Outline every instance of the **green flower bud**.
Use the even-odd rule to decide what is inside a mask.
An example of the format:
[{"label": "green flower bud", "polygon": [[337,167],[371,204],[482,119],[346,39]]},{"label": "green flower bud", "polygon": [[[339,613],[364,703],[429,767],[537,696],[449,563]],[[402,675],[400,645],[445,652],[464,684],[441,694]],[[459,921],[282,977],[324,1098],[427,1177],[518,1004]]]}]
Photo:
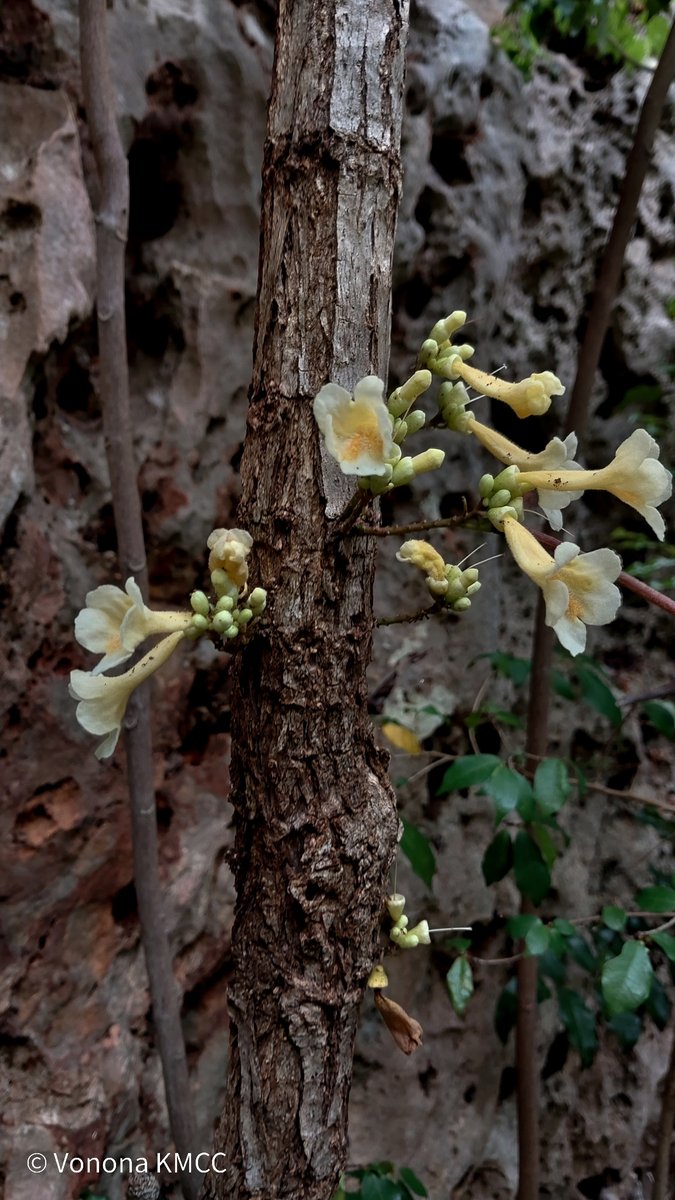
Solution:
[{"label": "green flower bud", "polygon": [[479,579],[479,570],[475,567],[471,567],[462,571],[462,581],[465,586],[473,585]]},{"label": "green flower bud", "polygon": [[192,608],[195,613],[208,617],[210,610],[210,604],[208,599],[204,592],[199,590],[194,590],[190,597],[190,603]]},{"label": "green flower bud", "polygon": [[207,617],[197,612],[192,618],[191,623],[192,627],[200,633],[205,632],[209,627],[209,622]]},{"label": "green flower bud", "polygon": [[455,601],[452,607],[453,607],[454,611],[459,612],[465,611],[471,607],[471,603],[470,599],[466,596],[464,596]]},{"label": "green flower bud", "polygon": [[397,922],[404,913],[405,905],[405,895],[398,893],[393,893],[388,896],[387,901],[387,909],[393,922]]},{"label": "green flower bud", "polygon": [[419,937],[411,932],[402,935],[398,940],[398,944],[401,949],[405,949],[416,948],[419,943]]},{"label": "green flower bud", "polygon": [[231,612],[235,605],[234,599],[230,596],[222,596],[217,602],[214,612],[219,613],[224,611]]},{"label": "green flower bud", "polygon": [[450,563],[446,568],[445,572],[447,580],[451,583],[454,583],[461,580],[462,574],[461,568]]},{"label": "green flower bud", "polygon": [[395,419],[401,417],[408,407],[408,402],[401,393],[401,388],[397,388],[391,393],[387,405],[390,415]]},{"label": "green flower bud", "polygon": [[479,493],[482,499],[488,498],[492,493],[494,486],[494,478],[491,474],[486,474],[481,477],[478,485]]},{"label": "green flower bud", "polygon": [[451,339],[457,330],[466,324],[467,314],[461,310],[455,310],[447,317],[437,322],[431,332],[430,337],[441,343]]},{"label": "green flower bud", "polygon": [[399,445],[404,441],[408,433],[408,425],[406,420],[402,419],[397,419],[394,426],[393,438],[395,443]]},{"label": "green flower bud", "polygon": [[253,611],[247,607],[246,608],[235,610],[233,614],[233,618],[240,627],[246,626],[253,618]]},{"label": "green flower bud", "polygon": [[394,486],[398,486],[405,485],[411,482],[415,475],[415,471],[412,458],[408,457],[404,457],[394,466],[391,481]]},{"label": "green flower bud", "polygon": [[410,930],[408,936],[416,935],[420,944],[429,945],[431,944],[428,921],[422,919],[414,928]]},{"label": "green flower bud", "polygon": [[202,636],[203,631],[192,626],[189,626],[185,631],[185,637],[190,640],[195,641]]},{"label": "green flower bud", "polygon": [[471,596],[481,589],[481,584],[478,580],[468,586],[466,590],[467,596]]},{"label": "green flower bud", "polygon": [[228,639],[233,639],[237,637],[239,633],[239,628],[234,622],[229,628],[224,631],[224,637]]},{"label": "green flower bud", "polygon": [[212,620],[212,627],[217,633],[222,634],[233,625],[233,618],[231,613],[225,610],[221,611],[216,613]]},{"label": "green flower bud", "polygon": [[518,490],[518,484],[520,472],[519,468],[515,465],[511,465],[502,470],[494,480],[494,486],[498,489],[506,489],[511,493]]},{"label": "green flower bud", "polygon": [[425,425],[426,419],[426,414],[421,410],[413,410],[408,415],[406,419],[408,435],[416,433]]},{"label": "green flower bud", "polygon": [[442,464],[445,458],[445,452],[439,449],[431,448],[413,457],[412,462],[414,473],[416,475],[439,468]]},{"label": "green flower bud", "polygon": [[465,597],[466,591],[460,579],[456,579],[448,583],[446,594],[446,599],[447,603],[453,603]]},{"label": "green flower bud", "polygon": [[432,338],[428,338],[422,344],[418,356],[418,362],[424,367],[431,367],[438,354],[439,348],[438,342]]},{"label": "green flower bud", "polygon": [[261,587],[257,587],[252,590],[248,597],[248,604],[255,614],[257,615],[265,609],[267,601],[267,591]]},{"label": "green flower bud", "polygon": [[502,507],[510,503],[511,499],[511,491],[507,488],[503,488],[495,492],[483,502],[491,508]]}]

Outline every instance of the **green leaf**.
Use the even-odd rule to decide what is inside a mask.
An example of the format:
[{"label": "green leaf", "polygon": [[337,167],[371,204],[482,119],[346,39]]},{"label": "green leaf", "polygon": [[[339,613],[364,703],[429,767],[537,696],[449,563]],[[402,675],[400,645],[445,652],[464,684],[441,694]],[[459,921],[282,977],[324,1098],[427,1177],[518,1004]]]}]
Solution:
[{"label": "green leaf", "polygon": [[675,889],[661,884],[643,889],[636,895],[636,904],[642,910],[655,913],[664,913],[675,912]]},{"label": "green leaf", "polygon": [[623,1049],[631,1050],[638,1040],[643,1029],[643,1020],[640,1014],[632,1012],[620,1012],[606,1022],[607,1028],[616,1035]]},{"label": "green leaf", "polygon": [[540,762],[535,773],[533,787],[536,798],[543,811],[549,815],[557,812],[562,808],[569,796],[571,789],[567,769],[562,761],[551,757]]},{"label": "green leaf", "polygon": [[577,675],[581,689],[582,696],[587,703],[602,715],[608,718],[614,727],[620,725],[622,719],[621,712],[617,705],[610,689],[604,681],[595,671],[584,665],[580,665],[577,669]]},{"label": "green leaf", "polygon": [[503,988],[497,1000],[494,1020],[496,1033],[503,1044],[507,1042],[509,1034],[515,1025],[517,1013],[517,981],[513,977]]},{"label": "green leaf", "polygon": [[634,1011],[647,999],[651,988],[653,969],[644,943],[633,940],[624,942],[620,955],[606,961],[602,969],[601,984],[602,993],[610,1018],[620,1013]]},{"label": "green leaf", "polygon": [[496,822],[498,823],[510,812],[522,803],[532,799],[532,790],[528,781],[518,772],[504,765],[500,764],[483,784],[481,791],[491,797],[494,801]]},{"label": "green leaf", "polygon": [[514,873],[517,886],[521,894],[525,895],[536,905],[541,902],[549,890],[551,882],[550,872],[537,845],[528,833],[521,830],[516,836],[514,848]]},{"label": "green leaf", "polygon": [[368,1172],[364,1177],[361,1186],[361,1200],[404,1200],[400,1186],[392,1180],[379,1175]]},{"label": "green leaf", "polygon": [[452,791],[465,789],[485,781],[502,762],[497,756],[488,754],[476,754],[457,758],[445,773],[438,790],[438,795],[444,795]]},{"label": "green leaf", "polygon": [[553,670],[551,677],[553,690],[561,697],[568,700],[576,700],[576,695],[575,690],[567,677],[560,672]]},{"label": "green leaf", "polygon": [[665,932],[656,932],[650,935],[650,940],[654,942],[666,955],[671,962],[675,962],[675,937]]},{"label": "green leaf", "polygon": [[665,703],[655,701],[651,701],[644,704],[644,709],[648,718],[657,731],[670,740],[675,740],[675,705],[669,702]]},{"label": "green leaf", "polygon": [[473,975],[471,967],[466,957],[461,956],[456,959],[446,976],[446,980],[452,1004],[458,1015],[463,1016],[474,990]]},{"label": "green leaf", "polygon": [[507,927],[509,932],[513,938],[525,938],[530,931],[537,923],[541,924],[541,919],[533,914],[518,914],[507,919]]},{"label": "green leaf", "polygon": [[576,929],[570,922],[562,918],[555,918],[553,922],[553,926],[562,936],[567,937],[576,936]]},{"label": "green leaf", "polygon": [[531,826],[531,833],[539,848],[543,858],[550,871],[558,855],[557,849],[547,828],[539,823],[536,823]]},{"label": "green leaf", "polygon": [[548,928],[538,918],[537,921],[528,932],[525,938],[525,945],[527,953],[532,956],[537,956],[542,954],[548,949],[550,941],[550,936]]},{"label": "green leaf", "polygon": [[669,1023],[671,1011],[671,1003],[667,991],[655,974],[652,979],[652,984],[645,1008],[659,1030],[664,1030]]},{"label": "green leaf", "polygon": [[585,970],[590,973],[594,973],[597,967],[597,958],[584,937],[574,930],[572,935],[567,937],[567,950],[574,962]]},{"label": "green leaf", "polygon": [[414,1194],[423,1197],[429,1196],[427,1190],[412,1170],[407,1167],[401,1167],[399,1173],[400,1177]]},{"label": "green leaf", "polygon": [[565,967],[558,954],[554,944],[554,937],[556,936],[553,931],[549,930],[549,934],[551,938],[551,948],[544,952],[539,959],[539,968],[540,974],[549,978],[556,984],[564,983],[566,975]]},{"label": "green leaf", "polygon": [[627,917],[625,910],[616,906],[604,906],[601,913],[603,922],[613,931],[619,932],[624,928]]},{"label": "green leaf", "polygon": [[413,870],[430,889],[436,869],[436,861],[434,852],[426,836],[418,829],[404,818],[402,818],[404,830],[400,845],[400,849],[408,859]]},{"label": "green leaf", "polygon": [[507,830],[503,829],[498,832],[485,851],[482,862],[482,871],[486,884],[490,885],[504,878],[512,866],[513,858],[513,847],[511,837]]},{"label": "green leaf", "polygon": [[590,1067],[598,1050],[598,1043],[595,1014],[588,1008],[579,994],[571,988],[561,986],[558,990],[558,1002],[561,1021],[568,1035],[570,1043],[579,1053],[583,1067]]},{"label": "green leaf", "polygon": [[529,659],[515,657],[502,651],[497,651],[491,654],[479,655],[478,658],[488,658],[495,671],[509,679],[517,686],[522,685],[528,678],[531,668],[531,663]]}]

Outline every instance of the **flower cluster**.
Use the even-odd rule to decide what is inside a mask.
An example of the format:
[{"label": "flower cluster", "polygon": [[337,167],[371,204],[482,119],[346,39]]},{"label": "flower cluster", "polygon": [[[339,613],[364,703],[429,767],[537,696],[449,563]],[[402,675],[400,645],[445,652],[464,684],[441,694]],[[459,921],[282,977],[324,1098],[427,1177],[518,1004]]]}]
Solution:
[{"label": "flower cluster", "polygon": [[[91,671],[73,670],[70,677],[70,695],[78,701],[76,716],[79,723],[86,731],[103,737],[95,752],[99,759],[112,755],[117,744],[128,702],[134,690],[165,663],[184,639],[195,640],[207,633],[217,634],[230,644],[265,610],[267,594],[260,586],[248,592],[248,559],[253,543],[246,531],[217,529],[208,537],[208,544],[213,600],[200,590],[190,595],[190,609],[181,611],[155,611],[145,605],[139,588],[133,578],[127,579],[124,590],[114,585],[103,585],[86,594],[86,606],[75,619],[75,636],[81,646],[103,656]],[[103,674],[127,661],[147,638],[157,636],[161,639],[127,671],[116,675]]]},{"label": "flower cluster", "polygon": [[471,605],[471,597],[481,588],[478,569],[473,567],[462,570],[461,565],[451,565],[446,563],[438,551],[428,543],[420,540],[410,540],[405,542],[396,556],[399,561],[408,562],[425,573],[428,590],[435,600],[441,599],[456,612],[466,611]]},{"label": "flower cluster", "polygon": [[[425,423],[424,413],[412,407],[437,376],[441,381],[438,394],[440,417],[449,430],[474,437],[504,467],[499,473],[483,475],[479,483],[480,513],[504,538],[517,564],[544,593],[547,621],[567,649],[574,655],[585,649],[587,625],[604,625],[615,617],[621,598],[615,583],[621,572],[620,558],[608,548],[583,554],[573,542],[559,543],[552,557],[524,526],[525,497],[535,492],[539,506],[554,531],[562,530],[563,511],[588,490],[604,490],[639,512],[662,541],[666,528],[658,507],[672,495],[672,475],[659,461],[659,446],[644,429],[636,429],[618,448],[612,461],[604,468],[588,470],[575,461],[578,441],[574,433],[552,439],[538,452],[527,451],[477,419],[469,407],[481,396],[504,402],[520,418],[543,415],[566,389],[552,371],[537,372],[517,382],[509,382],[473,366],[474,346],[454,343],[453,338],[466,322],[466,313],[457,310],[436,324],[420,348],[417,372],[385,402],[382,382],[369,375],[356,386],[354,397],[332,383],[321,389],[314,402],[314,412],[329,452],[338,462],[343,472],[360,476],[359,486],[376,494],[412,480],[417,473],[442,465],[443,451],[431,450],[414,458],[401,458],[400,443]],[[396,558],[422,569],[429,592],[459,613],[471,606],[470,598],[480,587],[477,568],[449,565],[430,543],[413,539],[403,544]]]}]

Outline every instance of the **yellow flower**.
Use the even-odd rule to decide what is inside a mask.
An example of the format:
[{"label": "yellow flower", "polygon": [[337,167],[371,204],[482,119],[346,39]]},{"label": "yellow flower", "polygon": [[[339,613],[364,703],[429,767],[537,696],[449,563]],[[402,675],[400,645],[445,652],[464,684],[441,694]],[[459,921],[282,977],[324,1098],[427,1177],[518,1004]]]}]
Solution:
[{"label": "yellow flower", "polygon": [[207,540],[207,546],[211,552],[208,563],[210,571],[223,570],[233,584],[241,590],[246,586],[248,578],[248,568],[247,559],[253,545],[253,539],[249,533],[240,529],[228,530],[221,528],[212,531]]},{"label": "yellow flower", "polygon": [[137,663],[126,672],[114,677],[78,670],[71,671],[69,689],[71,696],[79,701],[76,712],[77,721],[90,734],[105,735],[95,751],[97,758],[101,759],[112,754],[117,744],[127,703],[132,692],[152,674],[166,662],[184,636],[183,631],[177,631],[164,638]]},{"label": "yellow flower", "polygon": [[561,644],[574,656],[586,649],[586,625],[605,625],[613,620],[620,604],[621,593],[614,583],[621,570],[621,560],[612,550],[605,548],[582,554],[577,546],[571,543],[560,543],[552,558],[531,533],[513,518],[507,517],[503,523],[503,530],[510,549],[518,565],[542,591],[546,606],[546,624],[552,626]]},{"label": "yellow flower", "polygon": [[461,377],[464,382],[481,394],[503,401],[521,418],[545,413],[550,408],[552,396],[562,395],[566,391],[560,380],[550,371],[532,374],[527,378],[518,382],[509,382],[482,371],[465,362],[458,354],[447,358],[449,378]]},{"label": "yellow flower", "polygon": [[410,563],[424,572],[427,577],[427,581],[447,583],[445,571],[446,565],[444,560],[438,551],[426,541],[411,539],[404,543],[396,555],[398,561]]},{"label": "yellow flower", "polygon": [[566,492],[582,490],[606,490],[641,514],[661,541],[665,537],[665,522],[656,507],[672,496],[672,475],[658,460],[660,451],[655,440],[644,429],[637,429],[618,448],[612,462],[599,470],[581,470],[569,475],[562,471],[528,471],[520,475],[520,483],[552,492]]},{"label": "yellow flower", "polygon": [[336,461],[345,475],[366,476],[381,476],[386,474],[391,460],[397,460],[400,453],[393,440],[391,418],[383,396],[384,385],[376,376],[367,376],[357,383],[353,397],[342,387],[333,383],[325,384],[316,396],[313,406],[314,415],[325,441],[327,451]]},{"label": "yellow flower", "polygon": [[188,628],[192,617],[192,612],[154,612],[145,606],[140,589],[131,576],[125,583],[125,591],[114,585],[103,585],[86,594],[86,606],[75,619],[75,636],[80,645],[93,652],[104,655],[92,672],[97,675],[126,661],[137,647],[149,636],[160,633],[164,634]]},{"label": "yellow flower", "polygon": [[[485,448],[504,464],[517,466],[521,472],[550,470],[579,471],[583,468],[573,461],[577,448],[577,436],[573,433],[568,434],[564,441],[557,437],[550,440],[542,451],[535,453],[525,451],[497,432],[472,418],[466,431],[474,434]],[[540,487],[538,491],[538,501],[553,529],[558,530],[562,528],[562,509],[582,496],[583,491],[569,492],[563,495]]]}]

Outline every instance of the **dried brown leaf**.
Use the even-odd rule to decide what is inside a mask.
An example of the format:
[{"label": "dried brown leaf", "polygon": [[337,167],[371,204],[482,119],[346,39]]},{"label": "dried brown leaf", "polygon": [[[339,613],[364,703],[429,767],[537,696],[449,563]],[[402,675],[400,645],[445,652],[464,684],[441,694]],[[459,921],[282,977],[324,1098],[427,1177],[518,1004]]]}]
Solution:
[{"label": "dried brown leaf", "polygon": [[384,996],[380,991],[374,991],[374,997],[376,1006],[380,1012],[395,1042],[406,1055],[413,1053],[422,1042],[422,1027],[414,1018],[410,1017],[400,1005]]}]

